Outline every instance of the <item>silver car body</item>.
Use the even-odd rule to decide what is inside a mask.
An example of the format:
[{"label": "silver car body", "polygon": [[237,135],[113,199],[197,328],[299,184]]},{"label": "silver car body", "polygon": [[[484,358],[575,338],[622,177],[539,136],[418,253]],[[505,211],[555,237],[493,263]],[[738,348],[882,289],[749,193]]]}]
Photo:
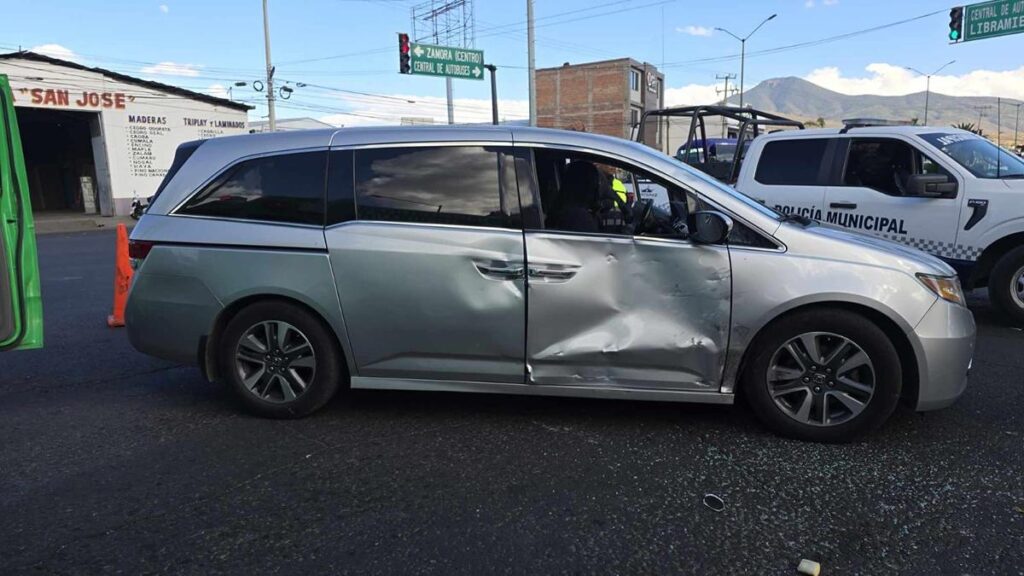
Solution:
[{"label": "silver car body", "polygon": [[[917,279],[915,274],[954,275],[953,270],[936,258],[894,244],[825,227],[781,222],[746,198],[658,152],[624,140],[575,132],[511,127],[418,127],[323,130],[217,138],[204,142],[169,181],[132,232],[132,239],[156,243],[136,273],[126,311],[129,337],[138,350],[179,362],[198,363],[209,377],[217,377],[213,351],[226,318],[245,303],[272,296],[300,303],[321,317],[337,336],[354,388],[462,391],[732,403],[748,346],[771,320],[797,308],[824,304],[857,310],[875,320],[892,338],[904,361],[905,396],[920,411],[947,406],[963,392],[973,351],[975,324],[967,308],[938,298]],[[400,146],[448,146],[468,144],[522,148],[554,148],[590,152],[629,163],[696,192],[705,202],[770,239],[775,249],[699,245],[680,239],[587,235],[551,231],[354,220],[327,227],[186,216],[174,212],[208,181],[241,159],[289,151]]]}]

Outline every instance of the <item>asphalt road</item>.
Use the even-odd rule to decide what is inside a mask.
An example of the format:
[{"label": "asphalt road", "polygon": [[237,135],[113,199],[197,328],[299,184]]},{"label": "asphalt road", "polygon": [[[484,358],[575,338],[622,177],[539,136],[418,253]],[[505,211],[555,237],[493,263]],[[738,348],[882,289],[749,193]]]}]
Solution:
[{"label": "asphalt road", "polygon": [[[111,305],[114,237],[111,231],[40,237],[46,321],[46,349],[0,356],[0,573],[354,573],[525,574],[576,573],[793,574],[801,557],[819,561],[825,574],[1024,574],[1024,333],[999,324],[983,296],[971,298],[981,329],[971,386],[951,409],[927,414],[899,413],[885,428],[859,444],[837,446],[809,444],[778,438],[762,430],[745,408],[612,401],[388,392],[360,392],[303,421],[268,421],[244,415],[228,391],[204,382],[197,370],[145,357],[129,347],[124,331],[104,327]],[[701,503],[706,492],[722,497],[726,509],[717,513]]]}]

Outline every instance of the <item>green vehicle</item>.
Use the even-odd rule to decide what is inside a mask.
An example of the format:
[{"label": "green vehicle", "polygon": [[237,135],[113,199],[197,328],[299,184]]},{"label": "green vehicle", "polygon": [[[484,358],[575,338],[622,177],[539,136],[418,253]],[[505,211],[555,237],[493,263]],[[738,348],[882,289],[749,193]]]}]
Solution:
[{"label": "green vehicle", "polygon": [[10,85],[7,76],[0,74],[0,351],[40,348],[43,344],[43,330],[42,307],[34,225],[20,138]]}]

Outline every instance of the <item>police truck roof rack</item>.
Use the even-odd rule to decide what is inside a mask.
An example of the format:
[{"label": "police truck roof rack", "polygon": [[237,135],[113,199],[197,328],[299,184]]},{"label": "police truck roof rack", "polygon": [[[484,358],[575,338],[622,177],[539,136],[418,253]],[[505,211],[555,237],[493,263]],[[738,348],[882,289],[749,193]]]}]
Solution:
[{"label": "police truck roof rack", "polygon": [[872,118],[855,118],[851,119],[846,119],[842,120],[844,126],[840,131],[841,134],[846,134],[851,128],[877,127],[892,126],[906,126],[913,125],[912,121],[902,120],[895,120]]},{"label": "police truck roof rack", "polygon": [[[644,143],[645,137],[654,137],[654,131],[648,136],[647,121],[664,117],[688,119],[690,123],[687,140],[684,145],[683,158],[687,158],[692,147],[702,146],[704,159],[710,157],[708,129],[709,124],[713,124],[712,130],[719,130],[718,123],[731,120],[737,124],[736,150],[742,151],[746,143],[764,132],[766,128],[782,128],[805,129],[802,122],[750,107],[742,107],[727,105],[702,105],[673,107],[643,111],[638,123],[633,125],[634,138],[637,142]],[[722,173],[713,173],[708,171],[708,167],[701,163],[690,164],[727,183],[734,183],[738,175],[743,155],[741,152],[734,155],[732,160]],[[723,119],[711,122],[712,117]]]}]

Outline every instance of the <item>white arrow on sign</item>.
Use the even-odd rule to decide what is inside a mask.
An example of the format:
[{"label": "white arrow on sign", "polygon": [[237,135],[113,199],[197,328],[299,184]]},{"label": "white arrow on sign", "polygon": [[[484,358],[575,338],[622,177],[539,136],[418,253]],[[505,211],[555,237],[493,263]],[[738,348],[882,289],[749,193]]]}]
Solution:
[{"label": "white arrow on sign", "polygon": [[474,67],[473,71],[472,72],[475,77],[479,77],[481,73],[481,69],[478,67]]},{"label": "white arrow on sign", "polygon": [[418,45],[414,48],[413,53],[414,53],[416,57],[421,57],[425,51]]}]

